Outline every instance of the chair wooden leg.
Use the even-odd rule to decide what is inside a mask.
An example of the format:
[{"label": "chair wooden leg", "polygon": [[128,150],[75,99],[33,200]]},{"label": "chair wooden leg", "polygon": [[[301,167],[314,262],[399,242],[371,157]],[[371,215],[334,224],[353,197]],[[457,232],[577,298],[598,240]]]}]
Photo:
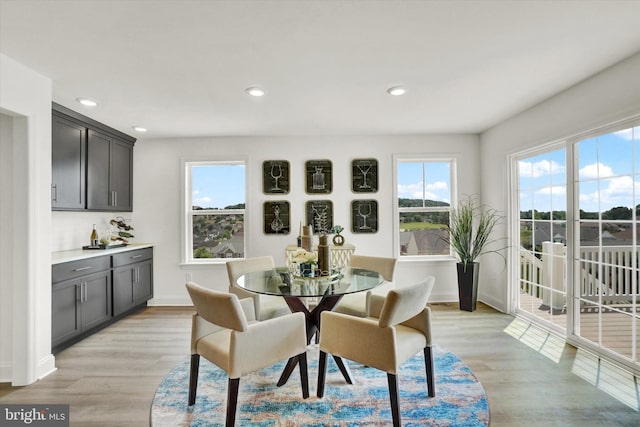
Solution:
[{"label": "chair wooden leg", "polygon": [[191,406],[195,404],[198,378],[199,368],[200,354],[192,354],[191,356],[190,369],[189,388],[188,405]]},{"label": "chair wooden leg", "polygon": [[226,427],[234,427],[236,414],[239,386],[240,378],[229,378],[228,383],[227,404],[226,423]]},{"label": "chair wooden leg", "polygon": [[432,347],[425,347],[423,351],[424,355],[427,384],[429,397],[435,397],[434,367],[434,363],[432,351]]},{"label": "chair wooden leg", "polygon": [[327,353],[320,350],[319,355],[318,373],[317,392],[317,397],[322,399],[324,392],[325,381],[326,373],[326,369]]},{"label": "chair wooden leg", "polygon": [[390,399],[391,405],[391,409],[394,427],[401,427],[401,419],[399,405],[399,397],[397,377],[395,374],[387,373],[388,382]]},{"label": "chair wooden leg", "polygon": [[301,380],[303,397],[305,399],[309,397],[309,388],[308,375],[307,360],[306,351],[298,356],[298,362]]}]

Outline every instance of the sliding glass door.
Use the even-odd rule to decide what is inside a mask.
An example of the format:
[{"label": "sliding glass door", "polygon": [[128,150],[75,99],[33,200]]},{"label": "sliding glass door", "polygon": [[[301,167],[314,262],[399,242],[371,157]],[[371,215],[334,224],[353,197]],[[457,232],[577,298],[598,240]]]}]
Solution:
[{"label": "sliding glass door", "polygon": [[630,128],[585,139],[574,144],[576,163],[574,178],[576,193],[576,235],[574,242],[576,249],[574,267],[576,282],[574,298],[575,316],[575,334],[598,348],[605,349],[634,362],[638,362],[639,348],[639,305],[638,295],[639,273],[638,251],[640,232],[638,225],[640,204],[640,127]]},{"label": "sliding glass door", "polygon": [[555,147],[522,159],[517,162],[519,181],[519,254],[520,266],[519,270],[518,309],[557,328],[564,330],[566,325],[566,302],[567,294],[566,271],[567,212],[566,169],[566,149]]},{"label": "sliding glass door", "polygon": [[512,164],[517,170],[517,206],[512,209],[519,225],[519,234],[511,240],[517,242],[519,263],[515,307],[515,312],[558,332],[599,353],[605,353],[632,366],[639,367],[640,349],[640,225],[640,127],[634,123],[617,129],[600,131],[587,137],[573,139],[516,157]]}]

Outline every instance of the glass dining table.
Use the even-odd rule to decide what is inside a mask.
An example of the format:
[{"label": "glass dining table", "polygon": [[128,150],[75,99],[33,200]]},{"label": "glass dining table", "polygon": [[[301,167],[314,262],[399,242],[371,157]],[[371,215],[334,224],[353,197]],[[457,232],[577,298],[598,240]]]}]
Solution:
[{"label": "glass dining table", "polygon": [[[368,269],[348,267],[333,271],[330,275],[318,277],[305,277],[297,275],[287,267],[283,267],[246,273],[237,279],[237,285],[242,288],[253,293],[283,297],[292,312],[301,312],[305,314],[307,342],[309,345],[314,335],[319,334],[321,313],[327,310],[332,310],[344,295],[371,290],[382,283],[385,279],[378,273]],[[297,358],[290,358],[278,382],[278,386],[285,384],[297,364]],[[338,367],[347,382],[352,385],[353,380],[348,368],[339,356],[333,356]],[[318,304],[309,303],[319,299]]]}]

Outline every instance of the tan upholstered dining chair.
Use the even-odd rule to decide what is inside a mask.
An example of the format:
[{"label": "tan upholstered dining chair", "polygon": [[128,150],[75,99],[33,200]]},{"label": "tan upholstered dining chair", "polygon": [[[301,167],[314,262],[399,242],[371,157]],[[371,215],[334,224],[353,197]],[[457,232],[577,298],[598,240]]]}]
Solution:
[{"label": "tan upholstered dining chair", "polygon": [[327,311],[321,313],[320,350],[318,374],[317,395],[320,399],[324,394],[327,354],[359,362],[366,366],[385,371],[387,375],[393,422],[393,426],[401,426],[401,421],[397,375],[401,365],[422,350],[424,354],[428,395],[435,396],[434,370],[433,356],[431,349],[432,343],[430,309],[426,305],[436,280],[431,276],[418,283],[390,290],[385,298],[374,294],[370,301],[368,317],[364,318]]},{"label": "tan upholstered dining chair", "polygon": [[306,350],[307,346],[305,317],[303,313],[294,313],[261,322],[255,321],[252,299],[241,300],[234,294],[211,290],[189,281],[186,287],[196,310],[192,318],[191,355],[188,406],[195,405],[200,355],[227,373],[228,379],[226,426],[234,426],[235,420],[240,377],[248,373],[270,366],[279,361],[293,357],[297,358],[300,371],[303,398],[307,398],[309,394]]},{"label": "tan upholstered dining chair", "polygon": [[350,267],[355,268],[362,268],[378,272],[384,278],[384,282],[370,291],[344,295],[333,311],[340,313],[363,317],[366,315],[367,303],[371,295],[386,295],[389,290],[394,288],[393,282],[396,263],[396,258],[379,257],[358,255],[353,254],[350,258]]},{"label": "tan upholstered dining chair", "polygon": [[255,314],[255,318],[260,321],[273,318],[291,313],[290,309],[283,298],[278,296],[262,295],[250,292],[237,286],[236,282],[239,277],[250,272],[271,269],[276,267],[272,256],[262,256],[250,258],[233,260],[228,261],[226,265],[229,281],[229,292],[237,295],[240,299],[247,298],[253,299]]}]

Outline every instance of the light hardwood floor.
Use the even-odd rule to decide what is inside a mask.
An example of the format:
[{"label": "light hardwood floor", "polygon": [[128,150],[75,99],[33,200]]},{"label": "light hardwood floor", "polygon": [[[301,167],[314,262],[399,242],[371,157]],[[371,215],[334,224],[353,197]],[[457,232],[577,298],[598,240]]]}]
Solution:
[{"label": "light hardwood floor", "polygon": [[[576,353],[573,347],[566,345],[557,363],[530,348],[504,331],[515,319],[481,304],[474,313],[458,311],[457,304],[432,304],[435,343],[457,355],[472,369],[484,387],[489,399],[492,426],[640,426],[640,413],[571,373]],[[0,403],[67,403],[71,406],[71,426],[149,426],[149,410],[156,388],[170,369],[189,355],[190,308],[149,308],[116,323],[56,355],[57,371],[34,384],[26,387],[11,387],[6,384],[0,385]],[[315,379],[310,379],[311,391],[315,393]]]}]

